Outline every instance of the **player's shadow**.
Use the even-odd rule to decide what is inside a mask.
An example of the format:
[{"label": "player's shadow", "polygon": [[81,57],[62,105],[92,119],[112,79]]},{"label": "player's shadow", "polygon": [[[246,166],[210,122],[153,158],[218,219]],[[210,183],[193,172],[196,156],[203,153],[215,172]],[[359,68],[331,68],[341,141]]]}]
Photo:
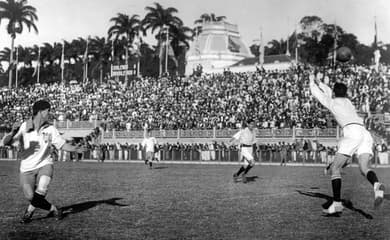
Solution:
[{"label": "player's shadow", "polygon": [[[331,196],[320,193],[314,192],[310,192],[298,190],[296,190],[298,193],[303,195],[313,197],[325,199],[327,201],[323,204],[322,205],[323,209],[327,209],[332,203],[333,202],[333,198]],[[349,200],[343,199],[341,200],[344,207],[360,214],[366,218],[369,219],[373,219],[372,215],[369,214],[360,209],[354,207],[353,203]],[[323,216],[327,217],[340,217],[340,213],[337,213],[333,214],[329,214]]]},{"label": "player's shadow", "polygon": [[260,177],[257,176],[250,176],[246,177],[246,179],[247,183],[251,182],[255,182],[257,178],[258,179]]},{"label": "player's shadow", "polygon": [[155,166],[157,167],[153,167],[153,169],[165,169],[169,167],[164,166]]},{"label": "player's shadow", "polygon": [[[109,199],[93,201],[88,201],[70,205],[68,206],[60,207],[63,212],[63,217],[64,219],[67,215],[74,214],[87,210],[102,204],[106,204],[110,205],[123,207],[126,206],[130,206],[128,205],[115,202],[124,198],[111,198]],[[35,220],[40,220],[52,217],[50,213],[48,215],[34,219]]]},{"label": "player's shadow", "polygon": [[75,204],[67,206],[65,206],[61,208],[63,212],[64,217],[65,217],[70,214],[73,214],[81,212],[95,207],[99,205],[104,204],[115,206],[119,206],[121,207],[126,206],[130,206],[128,205],[115,202],[124,198],[111,198],[109,199],[94,201],[89,201]]}]

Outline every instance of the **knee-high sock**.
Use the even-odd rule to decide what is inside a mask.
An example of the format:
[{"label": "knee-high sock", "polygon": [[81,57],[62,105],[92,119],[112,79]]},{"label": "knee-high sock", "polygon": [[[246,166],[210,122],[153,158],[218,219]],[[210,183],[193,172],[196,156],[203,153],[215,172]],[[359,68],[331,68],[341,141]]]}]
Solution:
[{"label": "knee-high sock", "polygon": [[378,179],[374,171],[370,170],[369,170],[366,175],[368,181],[373,185],[374,185],[374,183],[378,182]]},{"label": "knee-high sock", "polygon": [[51,204],[46,200],[44,195],[39,194],[35,192],[34,191],[34,195],[32,201],[31,199],[31,203],[34,207],[43,209],[49,211],[51,208]]},{"label": "knee-high sock", "polygon": [[333,197],[334,201],[339,201],[337,202],[341,201],[341,185],[342,181],[341,178],[335,178],[337,179],[332,179],[332,183]]},{"label": "knee-high sock", "polygon": [[241,166],[241,167],[236,174],[238,176],[243,172],[245,171],[245,167],[243,166]]},{"label": "knee-high sock", "polygon": [[244,175],[248,173],[249,171],[249,170],[254,166],[248,165],[245,170],[244,173]]}]

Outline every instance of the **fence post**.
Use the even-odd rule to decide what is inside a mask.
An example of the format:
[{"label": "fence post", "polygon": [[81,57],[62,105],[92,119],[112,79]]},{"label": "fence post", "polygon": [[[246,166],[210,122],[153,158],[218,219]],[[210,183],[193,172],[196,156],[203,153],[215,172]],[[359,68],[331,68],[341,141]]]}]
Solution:
[{"label": "fence post", "polygon": [[296,138],[296,131],[294,130],[296,130],[295,126],[293,126],[292,131],[292,136],[293,142]]}]

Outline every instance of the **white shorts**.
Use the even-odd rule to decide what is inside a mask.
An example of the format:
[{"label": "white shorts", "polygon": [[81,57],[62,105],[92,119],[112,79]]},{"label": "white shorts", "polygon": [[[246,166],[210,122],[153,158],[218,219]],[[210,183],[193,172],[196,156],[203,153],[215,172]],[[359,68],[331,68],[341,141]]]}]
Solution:
[{"label": "white shorts", "polygon": [[241,150],[241,158],[245,158],[246,161],[253,162],[254,159],[253,154],[253,147],[242,147]]},{"label": "white shorts", "polygon": [[356,124],[352,124],[344,127],[343,130],[343,137],[339,140],[338,145],[338,153],[346,155],[351,156],[355,153],[359,154],[367,153],[373,155],[372,147],[373,145],[373,140],[371,134],[363,126]]}]

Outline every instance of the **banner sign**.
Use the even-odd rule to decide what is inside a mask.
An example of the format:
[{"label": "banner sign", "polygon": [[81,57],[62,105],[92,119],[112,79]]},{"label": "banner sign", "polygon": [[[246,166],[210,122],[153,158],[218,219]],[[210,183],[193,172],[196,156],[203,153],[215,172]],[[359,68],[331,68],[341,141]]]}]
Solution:
[{"label": "banner sign", "polygon": [[120,76],[125,76],[136,75],[136,70],[134,69],[129,69],[129,66],[125,64],[126,65],[111,65],[111,77]]}]

